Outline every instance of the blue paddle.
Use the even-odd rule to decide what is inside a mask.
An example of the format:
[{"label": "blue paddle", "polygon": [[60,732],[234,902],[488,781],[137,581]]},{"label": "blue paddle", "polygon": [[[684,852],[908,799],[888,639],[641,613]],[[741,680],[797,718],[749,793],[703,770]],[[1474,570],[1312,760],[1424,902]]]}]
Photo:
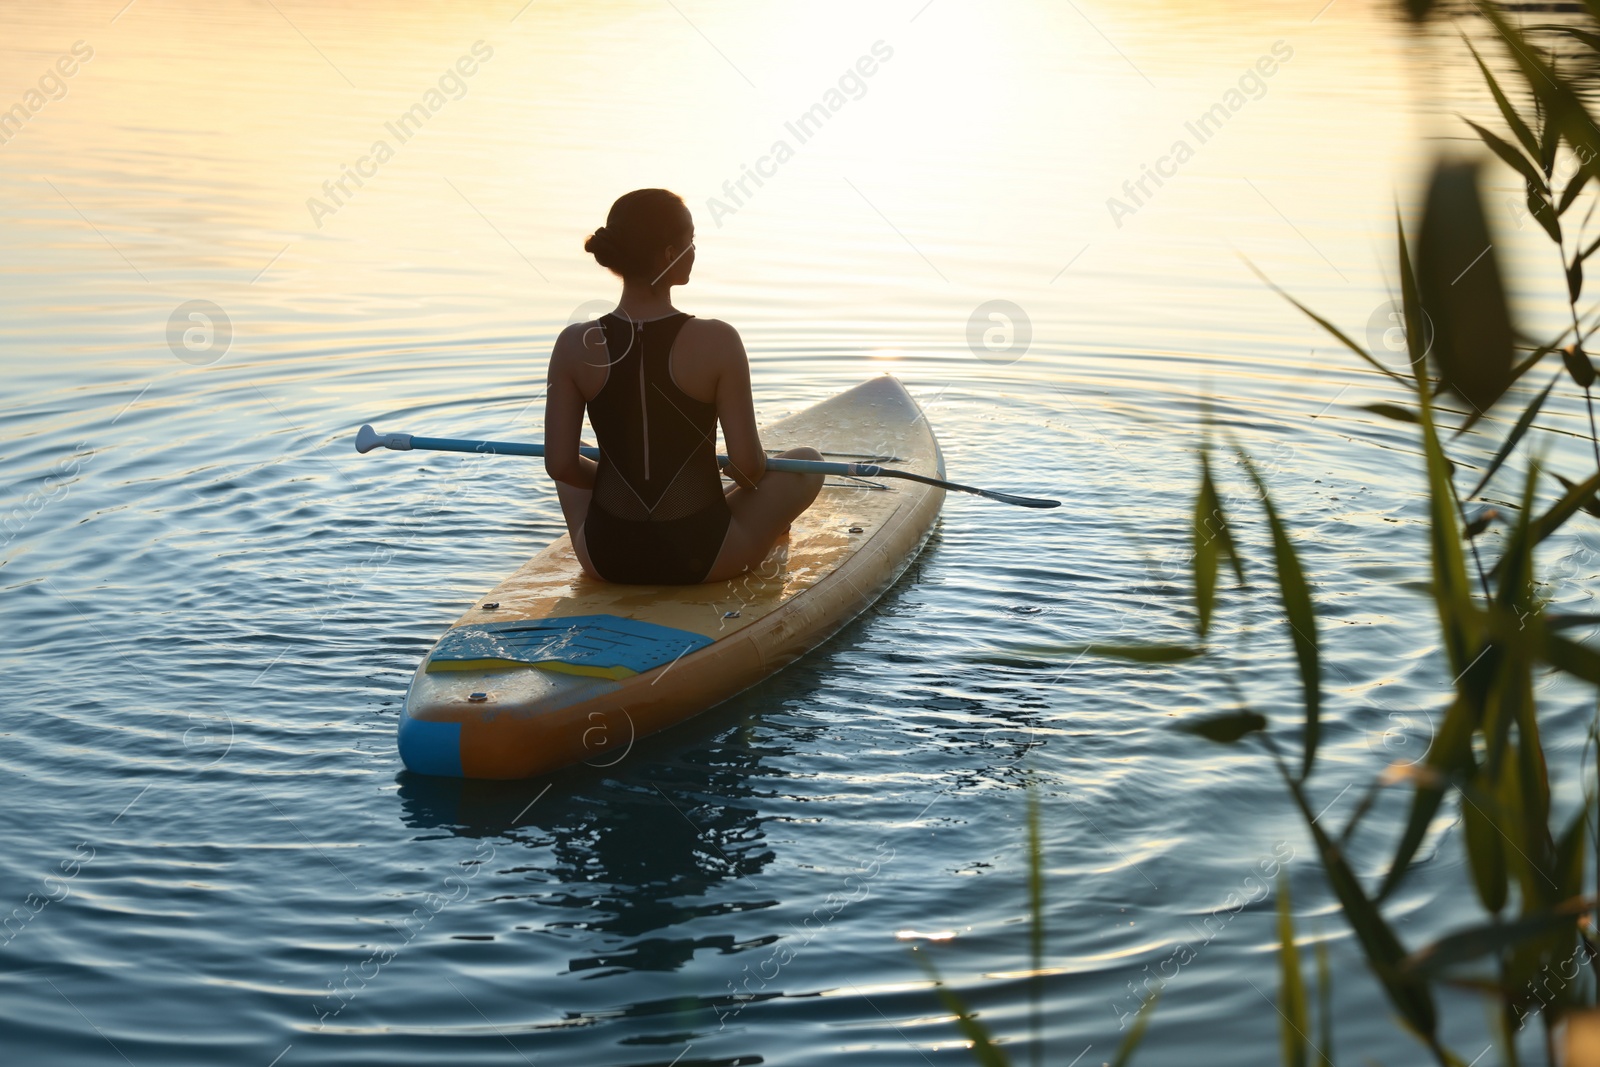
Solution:
[{"label": "blue paddle", "polygon": [[[769,458],[765,464],[769,470],[797,473],[811,473],[866,478],[897,478],[976,495],[1003,503],[1030,508],[1055,508],[1061,504],[1056,500],[1019,496],[959,484],[914,473],[881,467],[873,464],[820,461],[786,458]],[[363,425],[358,432],[355,443],[357,452],[364,454],[380,447],[395,450],[427,450],[535,457],[544,457],[545,447],[541,444],[424,437],[399,432],[379,434],[369,425]],[[598,460],[600,453],[596,447],[581,447],[580,454]],[[727,464],[727,457],[718,455],[719,466]]]}]

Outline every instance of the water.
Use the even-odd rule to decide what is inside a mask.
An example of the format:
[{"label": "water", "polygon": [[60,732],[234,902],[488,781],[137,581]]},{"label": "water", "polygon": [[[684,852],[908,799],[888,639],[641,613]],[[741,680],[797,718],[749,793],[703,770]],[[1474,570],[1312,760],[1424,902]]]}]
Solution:
[{"label": "water", "polygon": [[[4,13],[2,105],[46,81],[36,113],[0,148],[5,456],[3,825],[0,1002],[8,1057],[34,1063],[958,1064],[970,1061],[920,962],[925,957],[1019,1052],[1030,1029],[1024,838],[1025,780],[1040,783],[1050,927],[1041,1012],[1044,1063],[1110,1060],[1147,975],[1170,978],[1140,1064],[1270,1062],[1278,1039],[1270,881],[1287,872],[1303,932],[1328,940],[1336,966],[1340,1059],[1413,1060],[1325,889],[1299,819],[1260,753],[1203,746],[1166,727],[1230,699],[1218,670],[1139,667],[1060,651],[1083,641],[1183,640],[1190,622],[1183,557],[1202,398],[1256,456],[1317,582],[1330,668],[1318,800],[1340,822],[1379,767],[1421,754],[1448,688],[1421,597],[1424,508],[1411,436],[1357,406],[1393,396],[1255,278],[1244,260],[1357,334],[1389,294],[1392,203],[1411,204],[1426,154],[1461,130],[1443,111],[1491,112],[1449,31],[1413,40],[1381,5],[840,4],[693,4],[239,5],[66,3]],[[558,507],[537,466],[426,454],[356,456],[355,426],[518,440],[538,434],[544,361],[556,330],[613,286],[579,249],[615,194],[645,184],[683,191],[699,221],[699,264],[680,306],[736,323],[752,356],[758,409],[768,421],[888,370],[924,403],[958,480],[1068,501],[1059,512],[1031,514],[952,494],[924,555],[880,605],[780,677],[601,768],[521,784],[452,783],[404,775],[393,748],[397,709],[417,660],[461,609],[561,531]],[[1225,609],[1217,641],[1240,686],[1292,736],[1297,681],[1269,599]],[[1470,920],[1457,832],[1444,816],[1391,914],[1411,945]],[[1497,170],[1496,226],[1531,324],[1558,322],[1544,238],[1499,207],[1515,183]],[[1550,686],[1548,739],[1565,804],[1587,717],[1578,693]],[[1205,144],[1185,131],[1281,41],[1292,53]],[[1546,554],[1559,604],[1585,608],[1592,536],[1575,529]],[[991,299],[1022,307],[1032,339],[974,357],[968,319]],[[1403,815],[1399,795],[1379,805],[1354,855],[1373,874]],[[1117,221],[1107,203],[1148,164],[1173,172]],[[1451,1038],[1470,1059],[1484,1042],[1477,1005],[1454,1004]],[[802,145],[785,127],[838,87],[845,102]],[[193,333],[179,306],[201,299],[223,310],[232,335]],[[427,117],[402,140],[388,126],[420,102]],[[1546,422],[1581,431],[1578,410],[1558,405]],[[878,41],[890,56],[842,84]],[[771,173],[730,200],[746,164]],[[1266,543],[1254,525],[1245,537],[1259,576]],[[1186,137],[1193,158],[1161,162]]]}]

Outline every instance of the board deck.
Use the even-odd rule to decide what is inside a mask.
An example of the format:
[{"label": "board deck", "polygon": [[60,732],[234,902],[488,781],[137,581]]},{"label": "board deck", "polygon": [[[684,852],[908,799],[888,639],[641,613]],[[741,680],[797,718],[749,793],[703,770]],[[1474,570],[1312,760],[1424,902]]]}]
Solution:
[{"label": "board deck", "polygon": [[[474,778],[523,778],[579,762],[606,765],[621,759],[637,740],[682,721],[761,681],[826,639],[875,601],[914,559],[931,531],[943,501],[943,489],[890,478],[874,483],[829,478],[814,505],[799,517],[758,568],[731,580],[692,586],[619,585],[584,576],[566,535],[555,540],[463,614],[414,674],[401,717],[398,746],[407,768],[422,773]],[[760,438],[767,449],[811,445],[825,453],[894,456],[893,467],[943,478],[945,469],[937,442],[920,408],[898,380],[885,374],[762,429]],[[606,618],[631,621],[661,643],[649,658],[635,662],[622,653],[607,659],[595,651],[597,630]],[[534,620],[565,638],[536,644],[525,662],[508,662],[518,652],[470,653],[497,635],[534,629],[510,624]],[[548,658],[565,646],[582,649],[566,667]],[[666,663],[675,631],[682,651]]]}]

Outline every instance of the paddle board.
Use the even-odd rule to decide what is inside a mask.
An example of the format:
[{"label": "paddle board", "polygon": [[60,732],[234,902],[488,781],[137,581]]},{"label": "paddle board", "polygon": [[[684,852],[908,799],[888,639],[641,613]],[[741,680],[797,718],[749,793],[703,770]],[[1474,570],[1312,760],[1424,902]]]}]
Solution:
[{"label": "paddle board", "polygon": [[[757,568],[731,580],[692,586],[618,585],[584,576],[564,534],[474,604],[439,640],[412,678],[399,725],[397,744],[407,769],[424,774],[504,780],[537,776],[580,762],[606,767],[622,761],[637,741],[697,714],[762,681],[821,643],[875,602],[916,558],[938,517],[945,490],[908,481],[832,479]],[[817,447],[826,458],[868,461],[943,478],[944,462],[928,420],[898,380],[886,375],[863,383],[761,430],[764,448]]]}]

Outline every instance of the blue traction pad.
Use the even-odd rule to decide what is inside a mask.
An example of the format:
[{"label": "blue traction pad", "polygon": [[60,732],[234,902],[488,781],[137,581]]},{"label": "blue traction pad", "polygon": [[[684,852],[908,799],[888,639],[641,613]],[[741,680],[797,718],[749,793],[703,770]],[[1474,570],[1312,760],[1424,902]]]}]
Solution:
[{"label": "blue traction pad", "polygon": [[603,614],[474,624],[451,629],[438,643],[427,662],[427,672],[494,669],[516,666],[530,666],[565,673],[619,679],[648,671],[713,643],[711,638],[693,632],[614,615]]}]

